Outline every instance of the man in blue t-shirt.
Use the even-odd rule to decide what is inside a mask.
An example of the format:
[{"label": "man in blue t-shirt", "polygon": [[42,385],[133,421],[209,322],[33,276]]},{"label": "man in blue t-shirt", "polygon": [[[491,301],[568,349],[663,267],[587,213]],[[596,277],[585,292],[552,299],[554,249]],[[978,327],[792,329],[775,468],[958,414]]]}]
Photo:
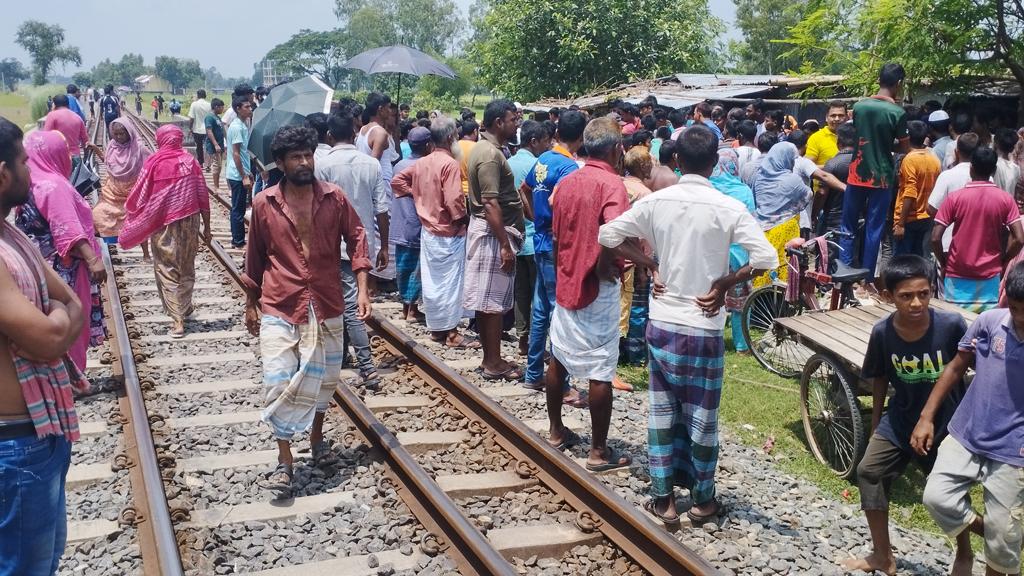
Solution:
[{"label": "man in blue t-shirt", "polygon": [[[1005,286],[1008,308],[985,311],[977,318],[960,341],[958,354],[947,366],[929,398],[911,438],[912,447],[920,454],[927,453],[934,444],[937,415],[942,402],[958,381],[972,365],[977,373],[948,425],[948,436],[939,446],[937,459],[924,492],[923,503],[941,529],[949,536],[958,536],[971,531],[984,536],[984,555],[988,574],[1020,574],[1024,503],[1024,376],[1024,285],[1024,263],[1018,263],[1008,272]],[[980,483],[984,490],[984,517],[973,510],[969,494],[972,487]],[[959,552],[951,574],[969,574],[973,556],[964,558]]]},{"label": "man in blue t-shirt", "polygon": [[[885,296],[893,302],[897,311],[875,324],[869,339],[861,376],[873,388],[872,434],[865,452],[857,468],[857,482],[860,490],[861,502],[871,533],[873,552],[865,557],[845,561],[844,566],[851,571],[895,573],[896,567],[888,530],[889,490],[893,481],[902,474],[908,464],[914,461],[927,475],[936,460],[934,450],[918,456],[910,445],[911,433],[940,375],[957,354],[958,345],[966,330],[966,324],[960,314],[933,309],[930,305],[933,264],[919,256],[907,253],[891,259],[882,275],[885,282]],[[941,438],[962,394],[962,380],[955,393],[949,395],[936,413],[936,432]],[[965,535],[957,541],[962,553],[970,553],[970,539]],[[894,392],[883,415],[883,408],[890,385]]]},{"label": "man in blue t-shirt", "polygon": [[[536,278],[532,305],[527,365],[524,386],[534,390],[544,390],[544,360],[548,331],[555,302],[555,271],[552,256],[553,241],[552,234],[552,214],[549,198],[557,185],[564,177],[579,168],[574,157],[583,142],[583,132],[587,122],[585,117],[580,111],[568,111],[560,116],[556,131],[556,144],[552,149],[541,154],[533,168],[528,172],[522,186],[524,194],[532,194],[534,219],[534,257],[536,264]],[[574,394],[567,402],[577,405],[579,397]]]},{"label": "man in blue t-shirt", "polygon": [[236,115],[227,129],[227,143],[228,149],[226,178],[231,192],[231,210],[230,218],[232,247],[240,248],[245,246],[245,223],[244,218],[252,185],[252,175],[248,150],[249,130],[246,123],[252,115],[252,103],[248,98],[236,96],[233,100],[232,107]]}]

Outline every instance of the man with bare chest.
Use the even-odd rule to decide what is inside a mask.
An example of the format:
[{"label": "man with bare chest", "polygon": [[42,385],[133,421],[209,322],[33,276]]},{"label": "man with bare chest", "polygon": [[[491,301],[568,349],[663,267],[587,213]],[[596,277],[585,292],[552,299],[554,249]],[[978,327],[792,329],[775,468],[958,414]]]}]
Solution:
[{"label": "man with bare chest", "polygon": [[372,310],[367,290],[367,272],[371,266],[367,253],[366,234],[360,219],[340,188],[315,179],[313,155],[317,145],[317,133],[304,125],[281,128],[272,141],[271,152],[285,176],[279,185],[267,189],[254,199],[243,280],[247,288],[246,326],[252,334],[260,337],[265,397],[262,420],[270,425],[279,449],[278,465],[268,478],[265,487],[283,497],[290,497],[293,472],[292,437],[311,428],[310,439],[314,466],[329,467],[338,460],[322,437],[323,417],[339,379],[343,356],[343,313],[345,306],[338,270],[343,239],[358,283],[358,317],[365,320]]},{"label": "man with bare chest", "polygon": [[28,237],[4,220],[12,208],[30,200],[30,176],[20,128],[0,116],[0,303],[0,413],[0,575],[42,575],[55,573],[66,542],[65,481],[70,461],[71,443],[79,438],[78,420],[74,409],[72,388],[83,390],[89,385],[66,355],[84,327],[81,304],[71,290],[44,261]]}]

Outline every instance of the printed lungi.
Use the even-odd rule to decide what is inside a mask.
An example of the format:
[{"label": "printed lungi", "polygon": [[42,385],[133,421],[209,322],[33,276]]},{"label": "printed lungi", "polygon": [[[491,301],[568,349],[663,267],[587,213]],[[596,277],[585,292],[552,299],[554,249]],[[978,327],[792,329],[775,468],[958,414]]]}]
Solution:
[{"label": "printed lungi", "polygon": [[421,294],[420,263],[420,249],[416,247],[409,247],[395,244],[395,260],[396,278],[400,296],[404,304],[414,304],[419,301]]},{"label": "printed lungi", "polygon": [[563,365],[570,376],[580,379],[610,382],[615,376],[619,353],[619,306],[620,288],[618,282],[602,282],[594,302],[581,310],[568,310],[556,304],[551,320],[550,335],[552,355]]},{"label": "printed lungi", "polygon": [[275,439],[289,440],[297,433],[303,432],[311,426],[316,412],[325,411],[339,381],[343,358],[343,318],[339,316],[319,322],[311,304],[308,323],[301,325],[295,325],[266,313],[262,317],[260,331],[260,348],[266,397],[261,419],[271,425]]},{"label": "printed lungi", "polygon": [[946,301],[972,312],[979,313],[995,308],[998,304],[1001,281],[1000,275],[987,279],[972,279],[952,277],[947,275],[944,279],[943,285],[944,287],[943,296]]},{"label": "printed lungi", "polygon": [[648,322],[647,339],[650,352],[649,363],[650,380],[649,397],[649,461],[652,496],[660,497],[672,494],[674,484],[688,488],[695,504],[703,504],[715,497],[714,479],[719,450],[718,429],[718,414],[723,374],[724,339],[721,330],[708,330],[652,320]]},{"label": "printed lungi", "polygon": [[163,227],[150,237],[150,245],[158,291],[165,313],[179,323],[193,311],[193,291],[195,280],[195,260],[199,245],[199,233],[201,216],[197,213]]},{"label": "printed lungi", "polygon": [[420,257],[420,275],[422,284],[423,309],[426,319],[427,330],[435,332],[444,331],[456,328],[461,320],[463,311],[462,305],[464,280],[466,239],[464,236],[444,237],[433,235],[424,228],[421,232]]},{"label": "printed lungi", "polygon": [[[504,314],[513,308],[515,269],[507,273],[501,269],[500,246],[497,238],[491,232],[489,225],[485,219],[472,217],[468,229],[466,243],[466,264],[463,307],[472,311],[494,314]],[[517,253],[521,247],[523,236],[517,229],[506,226],[505,229],[510,241],[513,254]]]}]

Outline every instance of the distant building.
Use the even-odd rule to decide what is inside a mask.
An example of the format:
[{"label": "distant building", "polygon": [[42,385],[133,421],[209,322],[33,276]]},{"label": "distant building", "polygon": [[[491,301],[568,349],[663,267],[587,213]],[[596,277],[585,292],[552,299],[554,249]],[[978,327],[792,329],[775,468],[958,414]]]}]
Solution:
[{"label": "distant building", "polygon": [[255,71],[255,76],[258,80],[257,84],[265,86],[270,86],[278,83],[286,78],[285,71],[280,69],[275,66],[275,61],[264,59],[254,65]]},{"label": "distant building", "polygon": [[143,75],[134,79],[133,83],[133,87],[135,91],[156,92],[166,92],[170,93],[172,90],[170,83],[156,75]]}]

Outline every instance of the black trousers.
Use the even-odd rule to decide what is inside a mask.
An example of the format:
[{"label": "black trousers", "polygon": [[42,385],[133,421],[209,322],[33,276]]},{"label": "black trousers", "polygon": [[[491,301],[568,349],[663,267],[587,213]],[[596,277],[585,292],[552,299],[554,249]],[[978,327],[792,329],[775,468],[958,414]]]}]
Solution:
[{"label": "black trousers", "polygon": [[199,163],[205,168],[205,147],[206,133],[193,133],[193,138],[195,143],[196,149],[195,155]]}]

